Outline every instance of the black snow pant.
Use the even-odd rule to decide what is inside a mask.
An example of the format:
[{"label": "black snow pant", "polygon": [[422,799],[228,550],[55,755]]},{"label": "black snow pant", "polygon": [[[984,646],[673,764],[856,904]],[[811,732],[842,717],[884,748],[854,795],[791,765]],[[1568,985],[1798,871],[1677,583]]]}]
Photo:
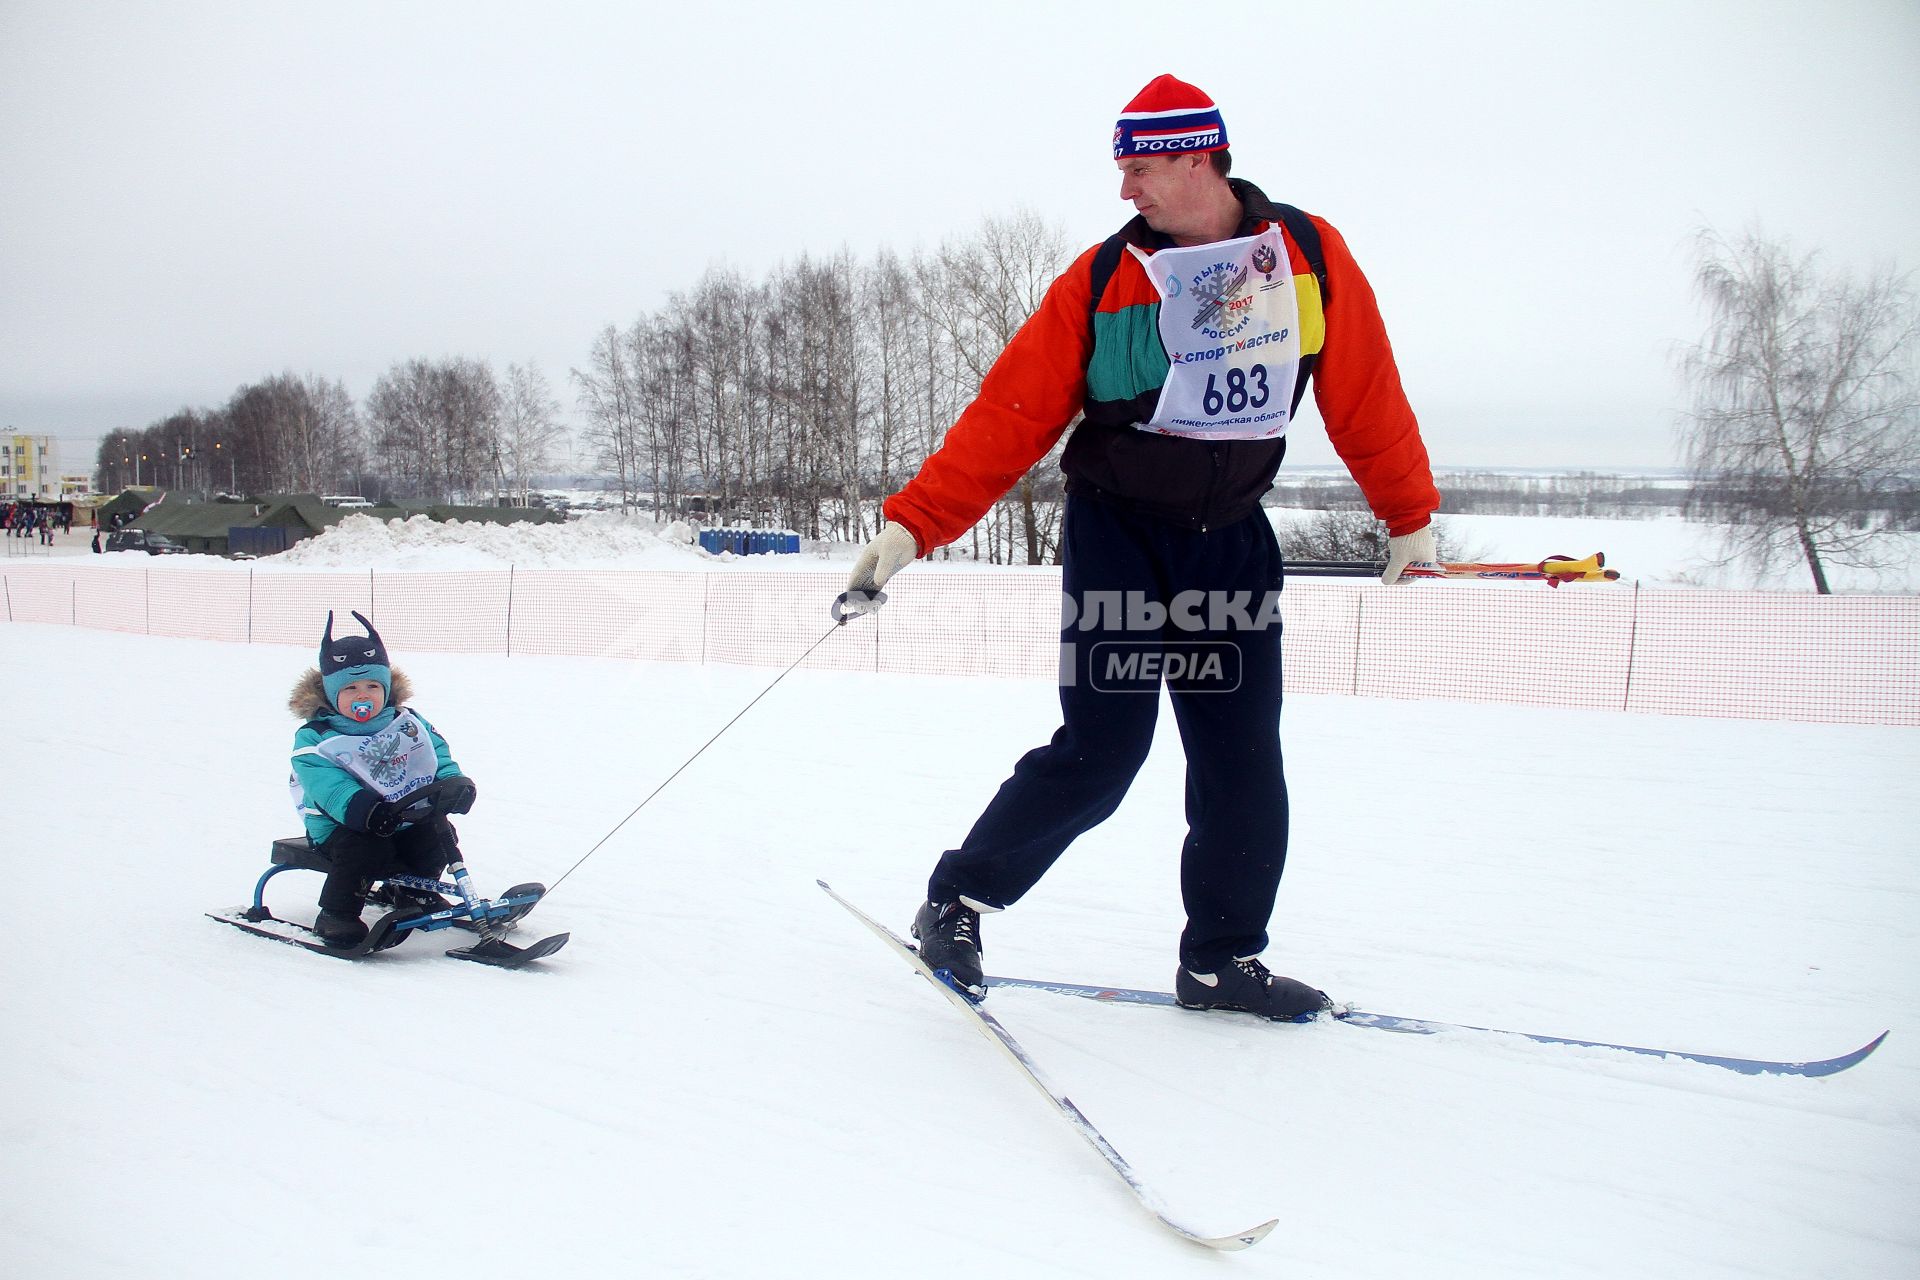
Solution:
[{"label": "black snow pant", "polygon": [[1284,570],[1276,539],[1263,510],[1223,528],[1200,532],[1080,495],[1071,495],[1064,516],[1064,591],[1060,699],[1064,722],[1049,743],[1024,755],[959,847],[943,854],[929,881],[929,900],[948,901],[961,896],[994,909],[1015,903],[1041,878],[1074,839],[1114,814],[1149,752],[1164,681],[1187,761],[1181,883],[1187,921],[1179,943],[1182,963],[1202,972],[1263,951],[1288,843],[1288,804],[1279,734],[1282,694],[1279,596]]},{"label": "black snow pant", "polygon": [[340,827],[318,848],[332,859],[319,899],[320,909],[354,917],[362,911],[371,881],[393,874],[408,874],[437,880],[460,852],[453,826],[443,817],[428,822],[409,825],[387,838]]}]

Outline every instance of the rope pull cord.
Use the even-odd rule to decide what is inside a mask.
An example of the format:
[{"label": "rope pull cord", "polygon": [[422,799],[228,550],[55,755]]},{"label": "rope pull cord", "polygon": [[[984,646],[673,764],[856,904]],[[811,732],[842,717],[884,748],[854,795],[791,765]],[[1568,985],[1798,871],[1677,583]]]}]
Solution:
[{"label": "rope pull cord", "polygon": [[835,625],[814,642],[678,767],[559,877],[542,897],[543,904],[566,879],[669,785],[749,711],[851,619],[861,615],[849,614],[845,621],[836,616]]}]

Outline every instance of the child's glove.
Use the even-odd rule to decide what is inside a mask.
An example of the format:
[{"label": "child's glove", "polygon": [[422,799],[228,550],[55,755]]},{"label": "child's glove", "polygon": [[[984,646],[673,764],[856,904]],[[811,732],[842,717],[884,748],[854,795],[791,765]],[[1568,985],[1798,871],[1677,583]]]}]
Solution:
[{"label": "child's glove", "polygon": [[367,813],[365,829],[369,834],[379,837],[391,837],[402,824],[402,807],[389,801],[382,800],[375,803]]},{"label": "child's glove", "polygon": [[401,824],[402,806],[384,800],[375,792],[361,787],[352,797],[341,820],[343,825],[351,829],[382,837],[391,836]]},{"label": "child's glove", "polygon": [[447,779],[444,794],[446,799],[445,808],[447,812],[464,814],[469,812],[477,795],[477,786],[468,776],[456,775]]}]

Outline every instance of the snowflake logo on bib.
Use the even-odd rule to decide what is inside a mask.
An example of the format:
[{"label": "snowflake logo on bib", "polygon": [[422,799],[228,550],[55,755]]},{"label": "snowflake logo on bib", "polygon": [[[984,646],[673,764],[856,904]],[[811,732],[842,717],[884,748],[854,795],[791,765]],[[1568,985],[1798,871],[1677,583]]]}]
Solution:
[{"label": "snowflake logo on bib", "polygon": [[405,779],[407,772],[407,760],[411,749],[394,734],[382,734],[369,741],[361,756],[362,761],[376,785],[384,788],[393,787]]},{"label": "snowflake logo on bib", "polygon": [[1201,302],[1191,322],[1195,329],[1218,341],[1237,335],[1252,322],[1251,299],[1243,297],[1250,273],[1246,266],[1231,262],[1219,262],[1208,267],[1193,278],[1193,295]]}]

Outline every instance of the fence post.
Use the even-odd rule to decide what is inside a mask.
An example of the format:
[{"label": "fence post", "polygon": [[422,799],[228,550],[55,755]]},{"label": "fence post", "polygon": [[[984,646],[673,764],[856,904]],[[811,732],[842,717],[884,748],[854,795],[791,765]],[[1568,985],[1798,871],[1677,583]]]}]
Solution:
[{"label": "fence post", "polygon": [[507,595],[504,645],[505,651],[505,656],[511,657],[511,636],[514,588],[514,578],[515,566],[510,563]]},{"label": "fence post", "polygon": [[1627,647],[1627,658],[1621,710],[1626,711],[1630,708],[1631,692],[1637,648],[1638,605],[1641,586],[1640,580],[1635,578],[1630,606],[1630,623]]},{"label": "fence post", "polygon": [[11,609],[10,586],[10,579],[0,576],[0,591],[4,591],[5,596],[8,622],[12,623],[13,619]]},{"label": "fence post", "polygon": [[254,570],[249,566],[248,573],[248,578],[247,631],[247,643],[251,644],[253,635],[254,595]]},{"label": "fence post", "polygon": [[1355,608],[1355,627],[1354,636],[1355,644],[1351,669],[1350,696],[1358,696],[1363,632],[1362,618],[1364,609],[1365,589],[1354,592]]}]

